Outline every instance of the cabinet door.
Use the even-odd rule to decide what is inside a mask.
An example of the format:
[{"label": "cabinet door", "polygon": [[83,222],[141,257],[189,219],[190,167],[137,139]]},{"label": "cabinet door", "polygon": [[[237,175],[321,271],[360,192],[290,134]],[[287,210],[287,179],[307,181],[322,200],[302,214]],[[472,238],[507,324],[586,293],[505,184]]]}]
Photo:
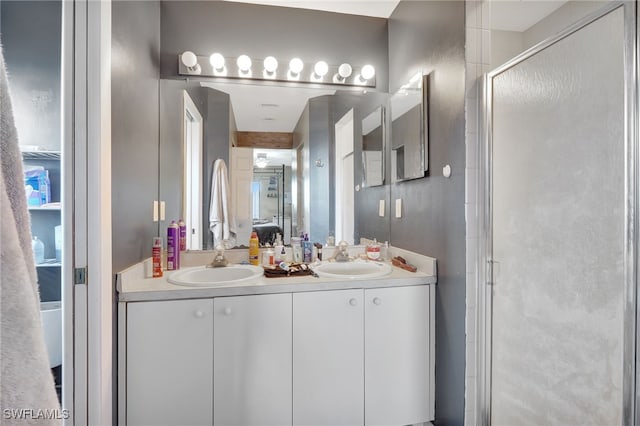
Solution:
[{"label": "cabinet door", "polygon": [[127,310],[127,408],[127,425],[203,425],[212,423],[213,399],[213,300],[195,300],[128,303]]},{"label": "cabinet door", "polygon": [[293,378],[294,398],[293,417],[294,425],[362,425],[364,421],[364,379],[363,290],[343,290],[293,294],[293,329]]},{"label": "cabinet door", "polygon": [[281,426],[291,424],[292,390],[292,297],[290,293],[269,295],[246,296],[215,298],[214,306],[214,424],[227,426],[238,425],[248,426],[253,425],[276,425]]},{"label": "cabinet door", "polygon": [[430,398],[429,389],[430,344],[429,340],[430,302],[429,286],[414,286],[365,290],[365,424],[370,425],[413,424],[428,421],[430,416],[429,404]]}]

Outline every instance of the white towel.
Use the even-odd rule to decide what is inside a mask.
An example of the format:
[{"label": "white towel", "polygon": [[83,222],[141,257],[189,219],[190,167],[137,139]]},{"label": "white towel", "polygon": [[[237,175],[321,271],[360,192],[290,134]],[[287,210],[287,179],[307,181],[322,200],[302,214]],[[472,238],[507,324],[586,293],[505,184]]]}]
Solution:
[{"label": "white towel", "polygon": [[[48,425],[60,424],[60,420],[44,420],[35,418],[40,410],[46,410],[61,415],[49,363],[40,317],[40,302],[31,242],[30,222],[24,186],[22,162],[13,115],[3,54],[0,45],[0,219],[0,328],[0,411],[3,425],[25,425],[29,424]],[[31,417],[17,418],[12,410],[33,409]],[[11,418],[6,419],[7,412]]]},{"label": "white towel", "polygon": [[222,244],[227,248],[235,247],[237,234],[236,229],[236,222],[233,214],[230,197],[230,189],[227,168],[223,159],[218,159],[214,162],[211,186],[211,196],[209,214],[209,226],[214,238],[214,248]]}]

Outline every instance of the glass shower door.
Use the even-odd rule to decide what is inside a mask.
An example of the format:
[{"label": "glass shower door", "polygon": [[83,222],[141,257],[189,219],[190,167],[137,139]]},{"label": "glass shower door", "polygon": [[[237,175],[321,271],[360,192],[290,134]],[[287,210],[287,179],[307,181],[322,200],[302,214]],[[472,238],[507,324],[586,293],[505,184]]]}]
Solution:
[{"label": "glass shower door", "polygon": [[491,390],[490,411],[491,425],[622,425],[623,387],[624,269],[625,241],[625,137],[624,8],[620,6],[570,34],[490,74],[491,148],[491,257],[494,262],[491,308]]}]

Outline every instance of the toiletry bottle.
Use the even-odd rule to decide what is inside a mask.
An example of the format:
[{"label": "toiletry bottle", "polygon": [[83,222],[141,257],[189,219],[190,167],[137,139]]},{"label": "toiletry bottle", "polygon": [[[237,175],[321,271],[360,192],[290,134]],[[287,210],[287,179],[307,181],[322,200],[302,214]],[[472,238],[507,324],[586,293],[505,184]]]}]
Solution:
[{"label": "toiletry bottle", "polygon": [[371,260],[379,260],[380,256],[381,248],[380,250],[380,245],[374,237],[374,241],[370,244],[366,246],[366,254],[368,259]]},{"label": "toiletry bottle", "polygon": [[32,248],[34,257],[34,261],[36,264],[40,264],[44,262],[45,258],[44,257],[44,243],[40,240],[35,235],[32,241]]},{"label": "toiletry bottle", "polygon": [[168,226],[167,237],[167,270],[175,270],[179,269],[179,258],[180,254],[179,245],[179,228],[178,224],[174,221]]},{"label": "toiletry bottle", "polygon": [[153,277],[163,277],[162,266],[162,254],[163,242],[161,237],[154,237],[153,240],[152,253],[152,257]]},{"label": "toiletry bottle", "polygon": [[275,263],[275,253],[273,249],[269,246],[268,246],[266,251],[265,254],[265,259],[267,261],[262,263],[265,265],[274,265]]},{"label": "toiletry bottle", "polygon": [[327,247],[334,247],[335,245],[335,238],[332,232],[330,232],[327,238],[326,243]]},{"label": "toiletry bottle", "polygon": [[178,223],[179,229],[179,241],[180,251],[185,251],[186,249],[186,238],[187,234],[186,225],[183,219],[180,219]]},{"label": "toiletry bottle", "polygon": [[304,241],[302,241],[303,261],[306,263],[311,263],[313,259],[312,257],[313,253],[313,246],[311,242],[309,241],[308,234],[305,234]]},{"label": "toiletry bottle", "polygon": [[292,251],[293,262],[297,263],[301,263],[303,259],[303,256],[301,242],[301,238],[299,237],[291,237],[291,241]]},{"label": "toiletry bottle", "polygon": [[314,243],[314,245],[316,249],[316,253],[317,259],[318,261],[322,261],[322,244],[318,243]]},{"label": "toiletry bottle", "polygon": [[278,233],[276,237],[276,240],[274,248],[274,260],[275,264],[279,264],[281,261],[285,260],[285,256],[284,247],[282,243],[281,237],[279,233]]},{"label": "toiletry bottle", "polygon": [[250,264],[255,265],[259,265],[259,240],[256,232],[254,231],[251,235],[249,243],[249,260]]},{"label": "toiletry bottle", "polygon": [[385,242],[381,248],[380,260],[386,261],[390,260],[389,257],[389,245],[388,241],[385,241]]}]

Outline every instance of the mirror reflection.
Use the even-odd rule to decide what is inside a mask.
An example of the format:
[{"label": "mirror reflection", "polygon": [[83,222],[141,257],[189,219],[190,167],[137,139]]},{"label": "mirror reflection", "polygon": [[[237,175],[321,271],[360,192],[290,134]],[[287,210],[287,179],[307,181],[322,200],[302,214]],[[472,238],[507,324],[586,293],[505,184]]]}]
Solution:
[{"label": "mirror reflection", "polygon": [[251,188],[252,202],[252,230],[257,232],[260,243],[274,245],[278,233],[284,242],[289,243],[291,235],[291,150],[265,149],[263,150],[254,150],[254,159],[253,176]]},{"label": "mirror reflection", "polygon": [[362,120],[362,153],[364,176],[364,186],[368,187],[384,185],[384,170],[385,142],[386,138],[384,122],[384,108],[381,105]]},{"label": "mirror reflection", "polygon": [[424,177],[425,173],[428,169],[428,113],[427,102],[428,76],[424,76],[420,73],[412,77],[408,83],[403,85],[390,99],[391,121],[391,175],[394,182]]},{"label": "mirror reflection", "polygon": [[[188,248],[194,250],[215,248],[215,243],[210,229],[213,163],[223,158],[229,170],[230,202],[236,221],[235,246],[246,246],[253,231],[257,233],[261,244],[274,244],[278,234],[286,245],[292,237],[305,233],[315,242],[325,243],[329,236],[358,243],[361,236],[389,240],[389,226],[359,236],[358,226],[339,231],[335,210],[337,196],[335,166],[336,124],[346,112],[352,110],[354,124],[350,130],[354,143],[353,159],[359,158],[350,171],[353,180],[340,179],[342,191],[352,193],[360,190],[360,197],[367,195],[354,182],[361,182],[366,186],[384,185],[384,109],[388,95],[378,92],[272,86],[264,87],[259,84],[225,83],[206,81],[163,79],[161,83],[160,112],[160,199],[166,201],[166,221],[185,219],[188,231]],[[359,202],[350,204],[350,211],[341,208],[340,215],[358,216]],[[388,189],[384,198],[389,199]]]}]

